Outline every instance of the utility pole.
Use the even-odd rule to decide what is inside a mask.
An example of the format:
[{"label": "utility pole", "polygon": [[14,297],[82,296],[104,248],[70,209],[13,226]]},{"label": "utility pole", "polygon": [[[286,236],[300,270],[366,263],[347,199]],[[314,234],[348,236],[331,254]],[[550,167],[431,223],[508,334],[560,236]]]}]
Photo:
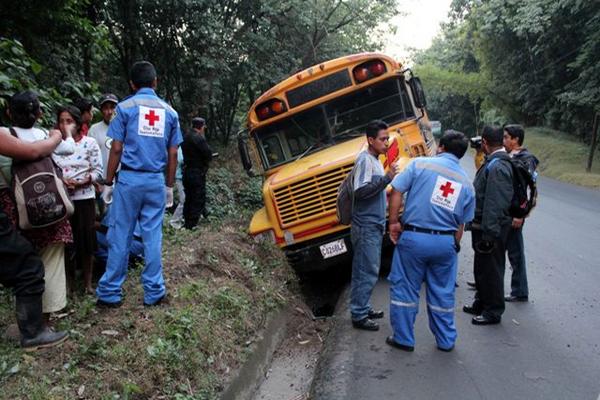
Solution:
[{"label": "utility pole", "polygon": [[593,125],[592,132],[591,145],[586,170],[586,172],[590,173],[592,168],[592,164],[596,148],[598,133],[598,127],[600,120],[600,113],[596,111]]}]

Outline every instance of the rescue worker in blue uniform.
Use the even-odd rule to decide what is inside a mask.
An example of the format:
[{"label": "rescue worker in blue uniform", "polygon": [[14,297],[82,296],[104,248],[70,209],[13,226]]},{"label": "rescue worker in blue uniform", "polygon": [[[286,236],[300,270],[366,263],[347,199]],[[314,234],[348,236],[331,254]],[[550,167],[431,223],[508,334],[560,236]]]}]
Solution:
[{"label": "rescue worker in blue uniform", "polygon": [[[447,131],[440,140],[437,157],[416,158],[391,183],[393,189],[389,202],[389,224],[390,238],[396,245],[390,275],[390,317],[394,335],[386,339],[387,344],[405,351],[413,351],[415,343],[414,334],[414,324],[418,309],[421,284],[426,283],[427,308],[430,328],[435,337],[438,349],[450,352],[454,347],[457,335],[454,321],[455,287],[457,268],[457,256],[465,223],[473,220],[475,207],[474,189],[466,173],[459,165],[459,159],[463,157],[468,147],[468,140],[461,132]],[[403,193],[407,194],[400,224],[398,217],[403,201]]]},{"label": "rescue worker in blue uniform", "polygon": [[[136,93],[118,104],[115,116],[110,124],[107,136],[113,139],[108,162],[103,197],[106,204],[112,203],[110,227],[108,233],[109,248],[106,269],[97,286],[97,305],[101,307],[119,307],[122,301],[122,285],[126,277],[128,257],[134,229],[138,220],[144,247],[145,266],[142,272],[142,281],[144,292],[144,306],[158,305],[164,298],[166,293],[162,270],[161,254],[162,240],[162,225],[165,208],[173,205],[173,187],[177,161],[177,151],[182,138],[177,112],[156,95],[157,74],[153,65],[145,60],[133,64],[130,74],[130,85]],[[113,202],[113,181],[120,162],[121,167],[115,188]]]}]

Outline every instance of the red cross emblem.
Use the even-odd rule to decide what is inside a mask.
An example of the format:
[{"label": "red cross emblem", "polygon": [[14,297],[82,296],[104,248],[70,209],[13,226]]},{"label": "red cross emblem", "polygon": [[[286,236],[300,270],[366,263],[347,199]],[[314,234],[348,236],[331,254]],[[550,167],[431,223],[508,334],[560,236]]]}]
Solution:
[{"label": "red cross emblem", "polygon": [[154,126],[155,122],[160,120],[160,117],[154,113],[154,110],[150,110],[149,113],[144,116],[145,119],[149,121],[149,125],[152,126]]},{"label": "red cross emblem", "polygon": [[451,187],[451,183],[450,182],[446,182],[444,185],[440,186],[440,190],[442,191],[442,196],[446,198],[449,196],[447,195],[453,194],[455,190],[455,189]]}]

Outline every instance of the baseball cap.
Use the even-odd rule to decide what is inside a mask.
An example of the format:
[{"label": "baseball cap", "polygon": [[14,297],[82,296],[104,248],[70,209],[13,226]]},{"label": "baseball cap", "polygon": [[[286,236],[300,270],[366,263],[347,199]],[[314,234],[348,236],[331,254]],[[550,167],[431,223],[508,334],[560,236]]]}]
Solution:
[{"label": "baseball cap", "polygon": [[205,124],[205,119],[200,117],[196,117],[192,119],[192,126],[195,128],[202,128]]},{"label": "baseball cap", "polygon": [[102,95],[99,102],[100,106],[107,102],[111,102],[115,104],[118,104],[119,101],[117,96],[111,93],[107,93]]}]

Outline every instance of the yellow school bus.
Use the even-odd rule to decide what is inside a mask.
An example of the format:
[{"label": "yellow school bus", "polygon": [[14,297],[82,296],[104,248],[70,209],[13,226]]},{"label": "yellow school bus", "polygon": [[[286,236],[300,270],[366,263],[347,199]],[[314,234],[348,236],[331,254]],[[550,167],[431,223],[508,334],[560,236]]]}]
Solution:
[{"label": "yellow school bus", "polygon": [[350,255],[351,247],[349,226],[339,224],[336,215],[336,196],[338,187],[352,168],[359,152],[365,150],[367,146],[364,127],[371,121],[377,119],[385,121],[389,126],[390,139],[387,153],[379,158],[386,171],[393,162],[403,167],[413,157],[434,155],[435,143],[425,108],[426,100],[420,80],[391,57],[376,53],[363,53],[343,57],[319,64],[290,76],[260,96],[248,111],[246,130],[238,136],[238,143],[244,168],[251,174],[262,174],[265,178],[262,191],[264,207],[256,212],[250,224],[249,233],[259,240],[271,240],[284,250],[292,266],[301,271],[324,269]]}]

